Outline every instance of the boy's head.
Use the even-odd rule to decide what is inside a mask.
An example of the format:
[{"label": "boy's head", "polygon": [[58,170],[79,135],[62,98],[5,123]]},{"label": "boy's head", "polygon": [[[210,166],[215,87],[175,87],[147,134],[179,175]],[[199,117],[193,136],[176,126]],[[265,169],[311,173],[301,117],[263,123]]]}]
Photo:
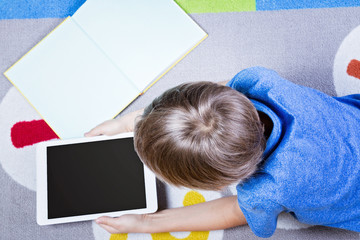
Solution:
[{"label": "boy's head", "polygon": [[177,186],[208,190],[220,189],[227,185],[246,179],[256,171],[258,164],[261,160],[265,146],[264,129],[254,106],[244,95],[228,87],[209,82],[199,82],[179,85],[165,92],[151,103],[145,110],[143,114],[138,120],[135,127],[135,147],[141,159],[159,178]]}]

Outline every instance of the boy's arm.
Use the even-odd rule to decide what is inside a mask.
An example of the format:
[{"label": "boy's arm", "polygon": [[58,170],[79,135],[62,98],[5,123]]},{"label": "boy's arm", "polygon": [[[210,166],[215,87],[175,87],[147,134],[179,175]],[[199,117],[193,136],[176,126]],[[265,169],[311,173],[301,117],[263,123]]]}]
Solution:
[{"label": "boy's arm", "polygon": [[102,217],[96,220],[99,225],[111,233],[120,233],[141,232],[146,233],[167,232],[190,231],[205,231],[223,229],[246,224],[246,220],[238,204],[236,196],[231,196],[189,206],[164,210],[151,214],[146,214],[138,215],[134,214],[124,215],[118,218]]},{"label": "boy's arm", "polygon": [[143,114],[144,109],[140,109],[140,110],[135,111],[118,118],[105,121],[88,132],[84,134],[87,137],[102,135],[113,135],[126,132],[133,132],[134,130],[136,116],[137,117]]}]

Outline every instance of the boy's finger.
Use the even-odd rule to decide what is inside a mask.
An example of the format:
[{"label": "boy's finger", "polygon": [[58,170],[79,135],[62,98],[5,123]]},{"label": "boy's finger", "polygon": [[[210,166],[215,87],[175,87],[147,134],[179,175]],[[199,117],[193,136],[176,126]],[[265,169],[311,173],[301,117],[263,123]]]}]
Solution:
[{"label": "boy's finger", "polygon": [[84,134],[85,137],[90,137],[94,136],[92,132],[90,131]]},{"label": "boy's finger", "polygon": [[97,219],[96,218],[96,223],[110,226],[114,227],[116,223],[116,219],[111,217],[103,216],[101,217]]},{"label": "boy's finger", "polygon": [[120,232],[118,228],[118,224],[117,220],[118,220],[117,218],[107,217],[108,216],[104,216],[97,219],[96,218],[96,223],[105,227],[105,226],[111,231],[115,230],[116,233],[118,233]]},{"label": "boy's finger", "polygon": [[102,132],[101,128],[97,127],[96,127],[83,135],[86,137],[89,137],[101,135],[102,133]]},{"label": "boy's finger", "polygon": [[98,225],[107,231],[112,234],[120,233],[118,230],[110,226],[103,224],[98,224]]}]

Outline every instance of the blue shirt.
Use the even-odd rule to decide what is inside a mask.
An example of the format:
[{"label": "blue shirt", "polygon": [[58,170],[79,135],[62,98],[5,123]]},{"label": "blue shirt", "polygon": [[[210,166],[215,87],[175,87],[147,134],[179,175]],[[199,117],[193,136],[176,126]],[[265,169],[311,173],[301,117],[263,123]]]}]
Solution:
[{"label": "blue shirt", "polygon": [[301,222],[314,225],[321,225],[341,228],[360,232],[360,95],[354,95],[338,98],[329,96],[319,91],[292,83],[282,78],[274,71],[258,67],[242,70],[227,85],[243,93],[252,100],[257,110],[264,112],[272,119],[274,126],[266,147],[263,164],[257,173],[253,177],[237,186],[237,192],[239,205],[246,218],[249,225],[256,235],[262,237],[270,237],[276,229],[278,214],[284,211],[289,212]]}]

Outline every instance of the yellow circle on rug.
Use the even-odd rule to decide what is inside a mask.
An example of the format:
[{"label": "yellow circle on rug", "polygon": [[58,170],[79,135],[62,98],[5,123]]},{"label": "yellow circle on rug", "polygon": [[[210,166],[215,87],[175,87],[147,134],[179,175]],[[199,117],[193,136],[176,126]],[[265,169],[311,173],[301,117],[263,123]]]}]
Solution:
[{"label": "yellow circle on rug", "polygon": [[[199,193],[195,191],[189,191],[185,196],[183,201],[183,205],[186,206],[193,205],[199,203],[205,202],[205,198]],[[186,237],[181,239],[186,240],[204,240],[208,239],[209,235],[209,231],[203,231],[201,232],[192,232]],[[155,240],[177,240],[181,238],[179,238],[172,236],[171,233],[154,233],[150,235],[152,235],[152,239]]]},{"label": "yellow circle on rug", "polygon": [[110,238],[110,240],[127,240],[128,236],[128,235],[127,233],[124,233],[120,234],[112,234]]}]

